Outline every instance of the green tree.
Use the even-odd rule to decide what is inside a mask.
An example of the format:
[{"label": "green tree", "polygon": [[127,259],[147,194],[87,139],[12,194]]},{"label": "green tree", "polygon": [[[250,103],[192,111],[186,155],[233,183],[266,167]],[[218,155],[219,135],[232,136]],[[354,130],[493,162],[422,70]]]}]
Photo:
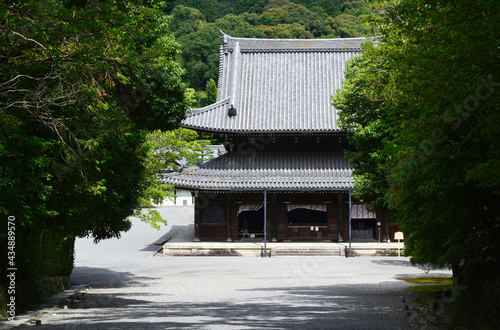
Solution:
[{"label": "green tree", "polygon": [[[128,218],[140,205],[139,200],[148,185],[144,163],[149,151],[145,143],[147,130],[156,129],[170,130],[177,127],[186,114],[184,99],[185,87],[181,79],[182,70],[178,62],[179,48],[169,31],[167,18],[160,9],[161,2],[135,0],[124,3],[120,1],[34,1],[9,2],[0,4],[0,138],[0,212],[3,217],[16,216],[18,276],[29,281],[42,276],[69,275],[72,266],[47,270],[45,255],[35,252],[48,246],[60,246],[78,236],[92,236],[96,241],[117,236],[131,227]],[[7,253],[2,252],[1,261],[5,265]],[[39,233],[34,244],[32,233]]]},{"label": "green tree", "polygon": [[[355,152],[349,151],[345,153],[354,168],[354,175],[356,179],[356,189],[353,196],[361,199],[374,198],[372,203],[378,213],[391,213],[389,209],[386,194],[389,188],[388,178],[391,164],[388,154],[392,153],[390,142],[397,133],[389,123],[391,122],[389,115],[391,103],[386,103],[379,95],[383,94],[390,81],[384,63],[375,56],[362,55],[354,58],[348,63],[345,73],[345,79],[342,89],[337,92],[334,98],[334,106],[342,111],[340,125],[347,133],[349,140],[357,147]],[[365,54],[378,51],[371,43],[366,43],[363,48]]]},{"label": "green tree", "polygon": [[342,110],[342,124],[359,153],[354,158],[361,193],[373,193],[382,205],[388,206],[394,217],[401,221],[406,232],[405,252],[412,257],[413,262],[452,267],[456,282],[467,287],[458,301],[457,317],[467,319],[467,326],[496,328],[493,317],[500,307],[495,300],[488,301],[489,288],[480,286],[495,280],[499,272],[500,240],[500,143],[498,78],[500,74],[499,56],[500,6],[495,0],[472,4],[467,1],[436,1],[432,3],[418,0],[400,2],[375,2],[385,10],[385,15],[375,22],[381,27],[381,37],[374,46],[366,46],[361,59],[355,60],[348,71],[345,87],[335,98],[335,105]]},{"label": "green tree", "polygon": [[327,26],[331,28],[333,35],[338,37],[345,38],[350,38],[357,37],[366,36],[370,34],[370,29],[367,23],[365,25],[363,19],[352,15],[347,14],[343,14],[332,18],[330,17],[325,20]]},{"label": "green tree", "polygon": [[214,80],[212,79],[211,79],[207,82],[205,92],[207,96],[208,105],[216,102],[217,96],[217,86]]},{"label": "green tree", "polygon": [[363,1],[344,1],[342,5],[342,12],[346,14],[357,16],[364,15],[370,15],[371,11]]},{"label": "green tree", "polygon": [[268,5],[265,7],[266,11],[271,10],[269,9],[274,9],[290,4],[290,1],[288,0],[269,0]]},{"label": "green tree", "polygon": [[204,91],[196,91],[193,89],[189,89],[189,94],[191,98],[190,101],[189,106],[193,108],[201,108],[207,106],[216,102],[217,96],[217,86],[214,80],[212,78],[206,83],[206,87]]},{"label": "green tree", "polygon": [[172,186],[161,183],[161,175],[167,173],[175,171],[182,171],[182,168],[177,165],[176,161],[184,161],[188,164],[196,165],[204,156],[208,151],[207,145],[212,141],[208,140],[200,140],[196,132],[188,129],[180,128],[175,130],[167,131],[156,130],[148,134],[145,144],[148,151],[144,161],[147,187],[141,196],[139,202],[142,207],[136,209],[134,215],[155,228],[160,229],[160,223],[166,224],[169,219],[163,219],[157,210],[152,209],[155,204],[161,204],[165,199],[176,197],[169,191],[174,190]]},{"label": "green tree", "polygon": [[299,24],[316,37],[326,34],[326,27],[322,19],[314,12],[301,5],[300,5],[283,0],[278,1],[270,1],[270,4],[266,8],[265,14],[271,18],[276,24]]},{"label": "green tree", "polygon": [[218,67],[219,63],[220,33],[219,28],[213,24],[207,24],[197,31],[183,36],[179,37],[178,41],[182,48],[182,58],[181,62],[186,71],[183,77],[190,87],[199,91],[204,89],[207,81],[211,78],[217,81],[219,73]]},{"label": "green tree", "polygon": [[194,108],[201,108],[206,106],[210,104],[207,99],[207,95],[205,91],[196,91],[196,103],[194,104]]},{"label": "green tree", "polygon": [[305,27],[297,23],[292,24],[279,24],[276,26],[262,27],[268,38],[289,39],[313,39],[314,35],[305,29]]},{"label": "green tree", "polygon": [[263,12],[266,5],[267,5],[268,1],[269,0],[242,0],[241,9],[240,9],[244,14],[244,12],[253,13],[257,13],[259,14]]},{"label": "green tree", "polygon": [[276,22],[266,14],[264,12],[259,18],[259,22],[258,20],[259,25],[271,26],[275,26],[276,24]]},{"label": "green tree", "polygon": [[341,0],[292,0],[292,2],[302,5],[313,11],[318,13],[323,12],[327,14],[327,18],[329,16],[334,17],[341,14],[343,6]]},{"label": "green tree", "polygon": [[239,15],[245,13],[262,13],[268,1],[266,0],[221,0],[217,1],[205,0],[171,0],[166,2],[166,12],[170,15],[176,6],[180,5],[195,8],[202,12],[208,22],[213,22],[229,14]]},{"label": "green tree", "polygon": [[198,31],[202,26],[206,23],[202,14],[199,10],[179,5],[174,8],[172,12],[172,20],[169,26],[171,31],[173,31],[176,38],[183,35]]},{"label": "green tree", "polygon": [[186,88],[186,103],[189,107],[193,107],[196,103],[196,90],[192,88]]},{"label": "green tree", "polygon": [[243,15],[237,16],[233,14],[229,14],[218,20],[217,19],[216,24],[223,32],[231,35],[236,37],[251,38],[265,38],[266,36],[262,29],[260,27],[252,25],[247,21],[248,15]]},{"label": "green tree", "polygon": [[214,22],[219,16],[217,4],[216,2],[209,0],[167,0],[165,6],[165,10],[167,14],[171,14],[176,7],[179,6],[194,8],[201,11],[206,20],[210,22]]}]

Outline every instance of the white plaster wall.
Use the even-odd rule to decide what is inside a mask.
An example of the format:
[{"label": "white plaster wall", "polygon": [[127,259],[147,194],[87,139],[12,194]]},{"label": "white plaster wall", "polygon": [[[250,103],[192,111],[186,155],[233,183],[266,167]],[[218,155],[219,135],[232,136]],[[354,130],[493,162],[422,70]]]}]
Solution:
[{"label": "white plaster wall", "polygon": [[[170,199],[164,200],[162,204],[156,205],[154,206],[170,206],[189,207],[194,206],[193,199],[193,198],[190,191],[182,190],[176,190],[175,193],[178,197],[174,200],[175,199]],[[175,192],[173,191],[168,191],[173,194]]]}]

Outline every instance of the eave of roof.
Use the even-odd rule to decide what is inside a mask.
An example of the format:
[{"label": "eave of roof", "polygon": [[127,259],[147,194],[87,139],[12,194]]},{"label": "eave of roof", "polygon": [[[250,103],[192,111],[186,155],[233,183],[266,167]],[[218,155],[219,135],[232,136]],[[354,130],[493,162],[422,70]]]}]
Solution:
[{"label": "eave of roof", "polygon": [[352,168],[342,152],[314,152],[306,153],[284,152],[265,152],[245,154],[234,152],[229,152],[198,167],[189,168],[180,173],[171,173],[164,176],[161,182],[173,185],[177,188],[196,190],[243,191],[261,190],[316,191],[352,190],[354,186],[354,180],[352,176]]}]

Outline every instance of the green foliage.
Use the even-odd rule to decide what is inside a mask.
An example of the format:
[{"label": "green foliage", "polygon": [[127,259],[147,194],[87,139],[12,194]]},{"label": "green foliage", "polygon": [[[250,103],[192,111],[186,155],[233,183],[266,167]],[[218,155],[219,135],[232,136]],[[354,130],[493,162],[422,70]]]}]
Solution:
[{"label": "green foliage", "polygon": [[69,237],[62,227],[58,228],[44,228],[31,226],[29,227],[22,227],[16,228],[16,237],[24,237],[24,244],[19,244],[16,248],[17,255],[22,256],[19,260],[23,262],[16,264],[19,271],[19,277],[26,280],[35,280],[43,277],[70,276],[73,268],[74,256],[74,237]]},{"label": "green foliage", "polygon": [[[74,265],[74,237],[69,236],[63,228],[17,225],[15,229],[16,245],[15,251],[16,285],[16,309],[25,310],[28,306],[41,302],[45,299],[60,292],[69,286],[69,278]],[[6,236],[2,227],[0,239],[0,246],[2,246],[2,252],[0,256],[0,262],[7,266],[12,259],[7,259],[7,251],[3,249],[8,246]],[[7,282],[8,267],[2,267],[0,271],[2,278],[2,284]],[[7,290],[2,292],[0,288],[0,301],[8,301],[10,295]],[[67,279],[67,286],[61,283],[62,278]],[[7,228],[6,222],[1,223]],[[0,311],[4,312],[3,307]]]},{"label": "green foliage", "polygon": [[174,130],[168,131],[157,130],[148,134],[145,146],[148,151],[144,164],[145,166],[145,179],[147,188],[143,193],[139,200],[142,207],[136,209],[134,215],[155,228],[160,229],[160,223],[167,224],[167,219],[163,219],[157,211],[150,209],[156,204],[161,204],[165,199],[176,197],[168,191],[174,187],[161,183],[158,173],[164,173],[182,170],[176,163],[176,161],[184,160],[187,164],[195,165],[203,158],[203,154],[207,151],[207,146],[211,141],[198,139],[198,134],[194,131],[182,128]]},{"label": "green foliage", "polygon": [[258,23],[259,25],[270,26],[275,26],[276,24],[276,22],[269,16],[265,13],[259,17]]},{"label": "green foliage", "polygon": [[317,13],[321,16],[320,12],[326,13],[327,17],[334,17],[341,14],[343,6],[341,0],[292,0],[291,2],[302,5]]},{"label": "green foliage", "polygon": [[[374,198],[372,203],[376,211],[382,213],[388,213],[388,208],[385,193],[389,187],[387,180],[387,176],[390,170],[390,163],[386,155],[385,148],[391,149],[391,145],[386,142],[392,133],[391,126],[387,124],[389,113],[382,99],[378,99],[376,94],[383,92],[389,81],[386,71],[376,57],[363,55],[352,59],[348,64],[345,73],[344,87],[335,94],[334,103],[336,108],[342,110],[340,123],[342,128],[347,132],[349,140],[356,146],[356,152],[347,152],[347,156],[354,168],[354,176],[356,180],[356,189],[353,196],[361,199],[366,198]],[[364,45],[365,54],[377,51],[370,42]]]},{"label": "green foliage", "polygon": [[270,4],[266,8],[265,14],[269,16],[275,23],[280,24],[289,24],[287,25],[299,24],[316,37],[326,34],[326,28],[324,22],[317,14],[303,6],[285,1],[270,1]]},{"label": "green foliage", "polygon": [[208,104],[211,104],[216,102],[217,94],[217,86],[214,80],[212,79],[211,79],[207,82],[205,91],[207,96],[207,100]]},{"label": "green foliage", "polygon": [[168,14],[172,13],[175,7],[180,5],[195,8],[202,12],[208,22],[214,22],[218,19],[230,14],[239,15],[245,13],[262,13],[269,0],[221,0],[217,1],[205,0],[168,0],[166,3],[166,11]]},{"label": "green foliage", "polygon": [[204,17],[200,11],[194,8],[184,7],[186,6],[178,5],[172,12],[172,21],[170,25],[170,30],[175,32],[174,34],[176,38],[182,35],[186,35],[198,31],[205,23]]},{"label": "green foliage", "polygon": [[325,22],[331,30],[331,34],[336,37],[346,38],[350,38],[362,36],[370,34],[370,29],[366,23],[365,25],[363,19],[352,15],[346,14],[342,14],[334,18],[328,17]]},{"label": "green foliage", "polygon": [[[216,24],[219,28],[221,30],[228,34],[240,37],[249,38],[265,38],[266,36],[260,27],[253,25],[248,21],[249,15],[243,15],[237,16],[233,14],[229,14],[224,17],[216,21]],[[254,20],[255,23],[258,20]]]},{"label": "green foliage", "polygon": [[[8,2],[0,6],[0,128],[0,215],[16,217],[18,252],[21,276],[29,277],[69,273],[73,265],[67,258],[58,259],[58,247],[77,236],[90,236],[97,240],[120,236],[121,232],[130,228],[128,217],[140,206],[140,197],[150,184],[144,162],[150,151],[145,143],[147,130],[176,128],[186,115],[184,99],[185,86],[181,80],[182,70],[178,62],[179,48],[168,29],[168,18],[160,9],[158,1],[86,1],[64,2],[56,0],[30,1]],[[34,240],[32,233],[40,233]]]},{"label": "green foliage", "polygon": [[498,274],[500,249],[500,206],[498,202],[500,191],[500,160],[499,93],[500,5],[495,1],[483,1],[473,4],[468,1],[437,1],[430,3],[419,0],[401,2],[375,2],[386,14],[373,22],[379,25],[382,37],[375,46],[368,44],[362,57],[354,60],[348,69],[344,89],[337,94],[334,100],[335,106],[342,110],[342,127],[350,132],[349,137],[359,152],[351,155],[359,179],[359,194],[366,198],[370,193],[376,197],[378,207],[388,207],[395,218],[401,221],[408,236],[405,242],[405,254],[412,255],[413,262],[451,266],[460,280],[467,282]]},{"label": "green foliage", "polygon": [[197,93],[195,89],[191,88],[186,88],[186,105],[192,108],[193,107],[194,107],[197,101],[197,97],[196,93]]},{"label": "green foliage", "polygon": [[196,107],[201,107],[208,104],[206,94],[204,90],[206,84],[211,78],[217,83],[219,60],[219,30],[236,37],[257,38],[297,38],[306,39],[313,38],[356,37],[370,35],[371,31],[366,24],[367,19],[375,13],[360,1],[344,2],[340,1],[310,0],[288,1],[290,0],[252,1],[247,0],[233,1],[224,0],[215,2],[188,0],[168,1],[166,11],[172,18],[171,30],[175,35],[182,48],[182,64],[186,71],[183,77],[190,87],[196,90],[197,98]]},{"label": "green foliage", "polygon": [[200,108],[209,105],[208,101],[207,100],[207,95],[205,91],[196,91],[196,103],[194,104],[194,108]]},{"label": "green foliage", "polygon": [[298,39],[296,38],[305,39],[312,39],[315,37],[301,25],[296,23],[292,24],[280,24],[276,26],[268,27],[263,27],[265,33],[269,38],[292,39]]},{"label": "green foliage", "polygon": [[2,191],[5,195],[0,208],[2,214],[17,214],[22,222],[51,225],[64,223],[71,235],[92,235],[97,239],[115,236],[130,226],[125,216],[130,215],[142,190],[142,160],[147,152],[142,144],[145,136],[140,129],[162,128],[169,129],[178,125],[185,115],[184,86],[180,79],[181,70],[176,61],[178,48],[168,31],[166,18],[160,10],[145,7],[139,2],[131,2],[126,7],[110,1],[68,8],[54,0],[41,3],[33,2],[4,9],[4,16],[8,17],[1,31],[2,60],[0,64],[2,84],[0,96],[3,129],[0,138],[2,165]]},{"label": "green foliage", "polygon": [[207,81],[211,79],[217,80],[219,73],[218,67],[219,63],[220,32],[217,26],[208,23],[196,32],[181,36],[178,40],[182,47],[182,58],[181,62],[186,71],[183,77],[188,83],[190,87],[199,90],[203,90]]},{"label": "green foliage", "polygon": [[345,14],[354,15],[352,16],[370,15],[371,13],[370,9],[365,5],[365,1],[344,1],[342,5],[342,12]]}]

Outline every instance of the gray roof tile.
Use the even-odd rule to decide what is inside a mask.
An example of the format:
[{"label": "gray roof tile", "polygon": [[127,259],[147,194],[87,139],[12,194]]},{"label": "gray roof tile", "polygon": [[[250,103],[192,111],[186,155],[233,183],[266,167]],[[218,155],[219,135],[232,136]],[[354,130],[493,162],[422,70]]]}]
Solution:
[{"label": "gray roof tile", "polygon": [[280,190],[343,190],[352,189],[354,185],[352,174],[352,168],[342,152],[314,152],[306,153],[284,152],[263,152],[252,154],[242,154],[234,152],[229,152],[198,167],[189,168],[180,173],[170,173],[163,176],[162,182],[173,185],[177,188],[208,190],[241,190],[257,189]]},{"label": "gray roof tile", "polygon": [[[224,35],[224,44],[221,48],[220,73],[218,91],[218,102],[202,109],[192,110],[191,115],[182,123],[185,127],[209,131],[228,132],[329,132],[340,130],[337,124],[338,112],[331,104],[331,96],[341,85],[347,60],[361,52],[360,45],[367,40],[363,38],[343,39],[315,39],[303,40],[253,39],[235,38]],[[232,105],[237,109],[237,116],[228,117],[228,109]]]}]

